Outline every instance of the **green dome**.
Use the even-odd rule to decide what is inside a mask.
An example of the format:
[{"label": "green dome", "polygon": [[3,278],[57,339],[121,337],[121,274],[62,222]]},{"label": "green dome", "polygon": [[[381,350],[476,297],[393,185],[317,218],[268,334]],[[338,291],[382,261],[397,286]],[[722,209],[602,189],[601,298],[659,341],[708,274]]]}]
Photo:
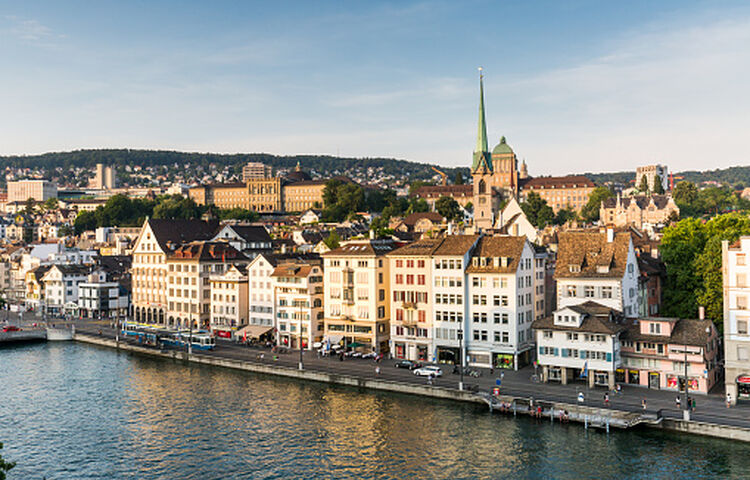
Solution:
[{"label": "green dome", "polygon": [[500,140],[500,143],[493,149],[492,154],[512,154],[513,152],[512,148],[506,143],[506,139],[503,135]]}]

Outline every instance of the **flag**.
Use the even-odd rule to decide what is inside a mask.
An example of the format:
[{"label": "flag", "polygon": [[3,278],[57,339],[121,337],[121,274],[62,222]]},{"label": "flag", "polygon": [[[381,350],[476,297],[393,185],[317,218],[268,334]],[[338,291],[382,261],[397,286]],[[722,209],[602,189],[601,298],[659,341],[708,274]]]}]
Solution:
[{"label": "flag", "polygon": [[587,378],[588,373],[587,364],[587,360],[584,364],[584,366],[583,370],[581,374],[581,378]]}]

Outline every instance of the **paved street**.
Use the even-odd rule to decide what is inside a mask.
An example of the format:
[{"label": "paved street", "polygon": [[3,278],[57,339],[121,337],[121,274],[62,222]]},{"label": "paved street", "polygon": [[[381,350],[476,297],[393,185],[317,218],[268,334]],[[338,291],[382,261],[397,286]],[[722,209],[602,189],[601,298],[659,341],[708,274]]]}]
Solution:
[{"label": "paved street", "polygon": [[[531,380],[535,369],[529,367],[516,371],[504,371],[500,393],[521,397],[533,397],[537,400],[576,403],[578,392],[583,390],[587,406],[604,407],[603,397],[606,390],[598,387],[590,389],[584,384],[575,383],[566,385],[537,383]],[[427,384],[427,378],[416,376],[408,370],[394,367],[395,360],[384,360],[378,364],[372,359],[347,358],[342,361],[337,357],[320,357],[314,352],[304,351],[303,362],[306,369],[371,378],[376,376],[376,366],[380,366],[380,378],[402,382]],[[662,411],[663,417],[682,418],[682,413],[675,405],[676,392],[645,389],[624,384],[621,394],[610,393],[611,408],[636,412],[642,412],[641,401],[646,398],[648,412]],[[726,408],[722,391],[706,396],[696,394],[696,410],[691,417],[695,420],[750,428],[750,402],[744,402],[730,409]],[[199,354],[218,356],[258,363],[275,364],[296,368],[299,361],[299,350],[275,356],[269,349],[242,346],[230,341],[218,339],[216,350],[195,352]],[[482,372],[480,378],[464,377],[464,384],[478,386],[481,391],[491,391],[500,375],[500,371],[491,372],[486,369],[474,369]],[[114,330],[101,323],[87,323],[77,322],[77,329],[82,332],[114,337]],[[436,379],[434,384],[441,387],[458,388],[459,374],[452,374],[452,365],[442,365],[443,377]]]}]

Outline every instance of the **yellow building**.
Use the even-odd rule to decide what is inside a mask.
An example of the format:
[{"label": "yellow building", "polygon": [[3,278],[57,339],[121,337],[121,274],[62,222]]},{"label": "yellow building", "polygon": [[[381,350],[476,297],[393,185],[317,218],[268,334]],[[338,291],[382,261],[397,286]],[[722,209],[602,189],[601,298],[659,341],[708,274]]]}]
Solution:
[{"label": "yellow building", "polygon": [[569,208],[578,212],[587,204],[590,194],[596,187],[594,183],[586,177],[581,175],[573,175],[561,177],[542,177],[530,178],[521,182],[521,196],[524,200],[530,191],[536,192],[557,213],[560,209]]}]

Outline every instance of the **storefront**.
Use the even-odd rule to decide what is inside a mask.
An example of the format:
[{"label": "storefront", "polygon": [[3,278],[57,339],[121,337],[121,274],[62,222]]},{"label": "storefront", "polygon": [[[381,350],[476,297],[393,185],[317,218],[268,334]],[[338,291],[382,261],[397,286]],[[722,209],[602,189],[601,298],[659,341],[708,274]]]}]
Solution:
[{"label": "storefront", "polygon": [[460,364],[460,349],[456,347],[451,347],[437,346],[437,359],[438,363],[447,364]]},{"label": "storefront", "polygon": [[737,379],[738,399],[742,399],[745,400],[750,399],[750,375],[740,375]]},{"label": "storefront", "polygon": [[493,353],[493,364],[494,368],[511,369],[515,368],[514,354],[498,353]]},{"label": "storefront", "polygon": [[[667,375],[667,388],[676,390],[680,391],[684,391],[685,384],[685,380],[684,376],[674,375]],[[699,391],[699,379],[696,377],[688,377],[688,389],[694,391]]]},{"label": "storefront", "polygon": [[649,372],[648,376],[649,384],[649,388],[655,389],[659,389],[660,387],[660,373],[658,372]]},{"label": "storefront", "polygon": [[627,376],[627,383],[630,384],[639,385],[640,383],[640,371],[638,370],[631,369],[627,371],[628,375]]},{"label": "storefront", "polygon": [[417,360],[422,361],[427,361],[428,359],[428,347],[425,345],[417,345]]},{"label": "storefront", "polygon": [[609,373],[607,372],[594,372],[594,384],[598,386],[608,386],[609,384]]},{"label": "storefront", "polygon": [[615,371],[615,381],[618,383],[626,383],[626,379],[625,370],[621,368],[620,368]]},{"label": "storefront", "polygon": [[548,372],[548,381],[562,382],[562,368],[560,367],[549,367]]},{"label": "storefront", "polygon": [[394,354],[395,358],[400,359],[405,359],[406,357],[406,349],[405,344],[401,343],[395,343],[394,346]]}]

